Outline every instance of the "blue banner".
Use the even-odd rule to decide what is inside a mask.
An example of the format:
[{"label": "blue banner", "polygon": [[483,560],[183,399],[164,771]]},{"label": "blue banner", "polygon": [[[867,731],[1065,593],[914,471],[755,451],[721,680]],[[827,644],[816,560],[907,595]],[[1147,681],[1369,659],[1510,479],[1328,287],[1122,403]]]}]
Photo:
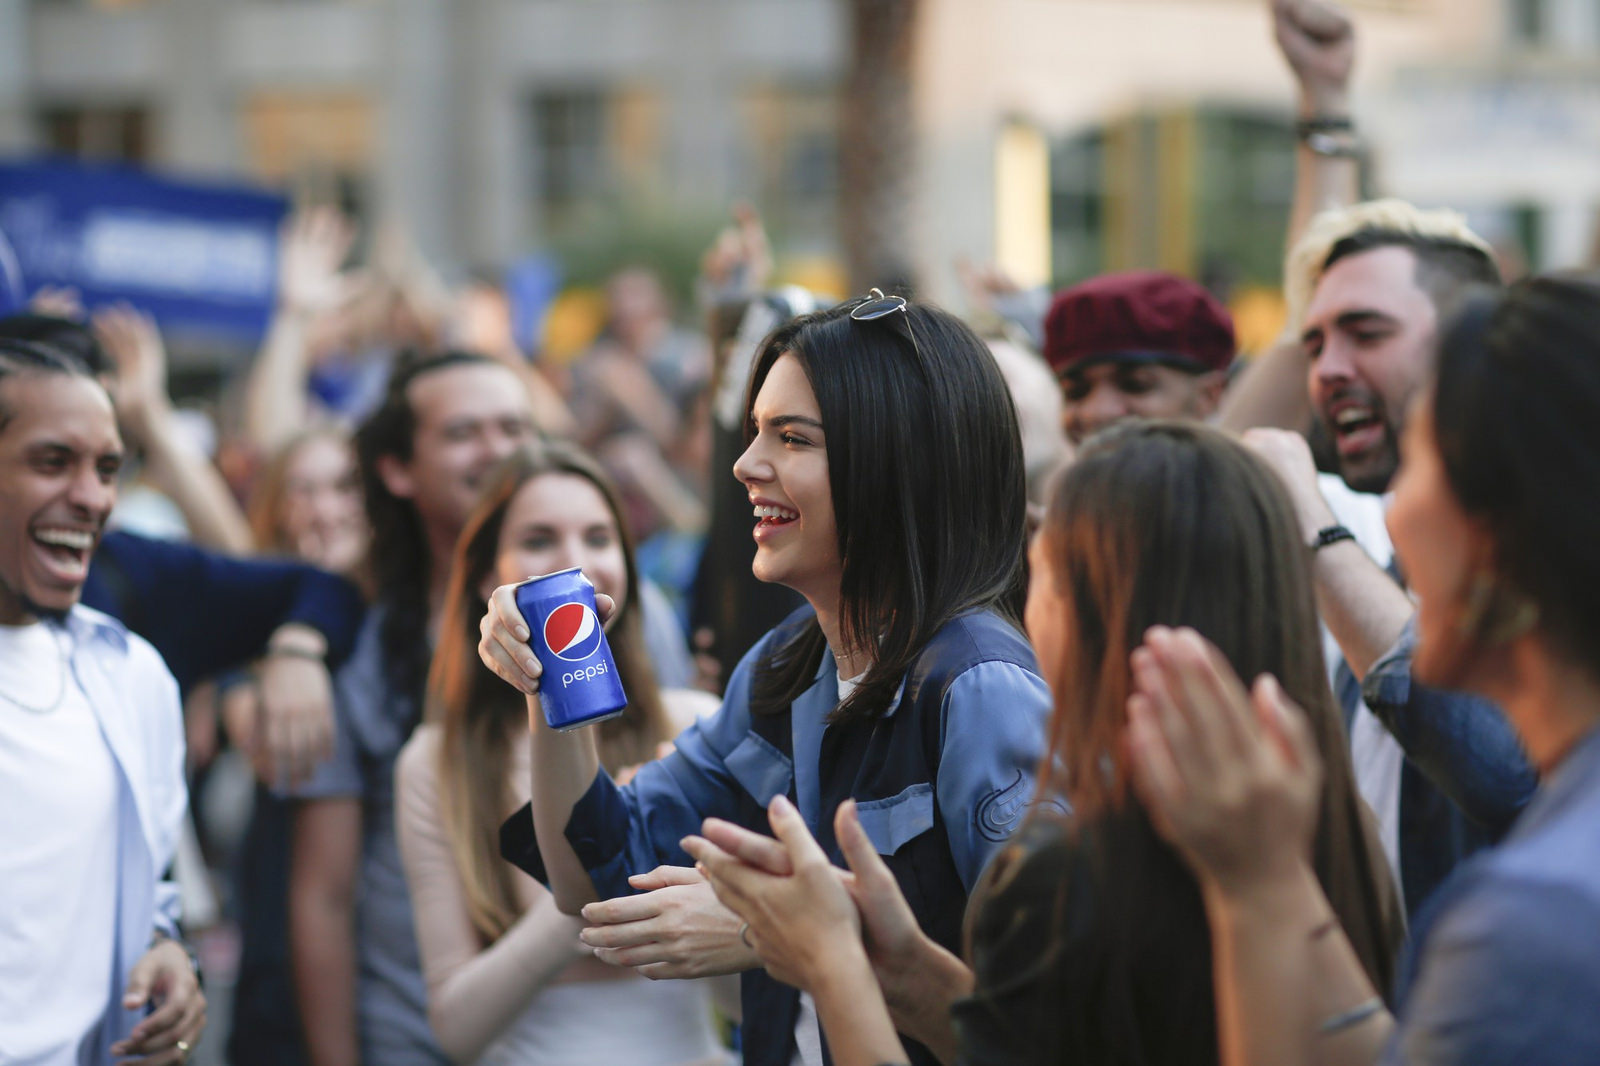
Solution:
[{"label": "blue banner", "polygon": [[271,314],[276,286],[278,229],[288,206],[283,196],[246,187],[204,184],[160,178],[130,168],[49,161],[0,164],[0,304],[27,298],[44,286],[69,286],[79,291],[86,308],[124,299],[152,314],[167,333],[240,345],[258,344]]}]

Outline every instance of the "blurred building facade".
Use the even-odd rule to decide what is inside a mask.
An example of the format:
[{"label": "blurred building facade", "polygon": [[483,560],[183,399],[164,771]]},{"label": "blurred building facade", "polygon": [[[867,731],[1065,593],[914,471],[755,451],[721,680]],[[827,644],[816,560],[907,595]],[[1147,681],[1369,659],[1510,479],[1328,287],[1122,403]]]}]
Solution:
[{"label": "blurred building facade", "polygon": [[[783,249],[803,254],[836,255],[837,143],[848,0],[0,0],[0,151],[60,151],[194,173],[243,176],[342,197],[368,214],[403,217],[425,254],[446,264],[500,264],[629,205],[711,214],[744,197],[767,213]],[[1097,270],[1138,266],[1272,276],[1292,182],[1291,85],[1271,40],[1264,0],[921,0],[913,121],[920,137],[915,223],[906,240],[931,292],[951,298],[955,257],[999,261],[1023,281],[1069,280]],[[1355,112],[1373,151],[1373,190],[1466,208],[1493,237],[1521,247],[1536,267],[1571,262],[1589,255],[1600,174],[1600,4],[1593,0],[1351,0],[1360,35]]]}]

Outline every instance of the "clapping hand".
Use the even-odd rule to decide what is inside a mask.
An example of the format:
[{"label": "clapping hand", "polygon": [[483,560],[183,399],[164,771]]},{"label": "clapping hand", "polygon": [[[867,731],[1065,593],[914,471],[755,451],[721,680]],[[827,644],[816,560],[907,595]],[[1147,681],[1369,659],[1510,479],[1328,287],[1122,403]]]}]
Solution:
[{"label": "clapping hand", "polygon": [[[685,838],[682,846],[695,858],[721,900],[747,924],[742,935],[774,979],[809,990],[833,962],[833,951],[860,939],[860,923],[856,907],[839,874],[810,833],[795,806],[781,795],[770,803],[767,813],[777,840],[759,843],[738,827],[708,819],[705,831],[733,846],[732,852],[699,835]],[[789,873],[776,872],[787,865]]]}]

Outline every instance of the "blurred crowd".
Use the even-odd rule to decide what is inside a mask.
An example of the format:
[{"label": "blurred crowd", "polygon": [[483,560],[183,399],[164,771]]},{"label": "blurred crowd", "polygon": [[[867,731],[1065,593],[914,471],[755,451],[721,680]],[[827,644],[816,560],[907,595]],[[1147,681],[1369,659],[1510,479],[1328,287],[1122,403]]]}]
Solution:
[{"label": "blurred crowd", "polygon": [[[1283,278],[1289,321],[1273,346],[1243,359],[1228,308],[1200,283],[1158,271],[1105,274],[1050,293],[968,266],[959,316],[903,288],[842,296],[778,284],[760,217],[741,205],[707,247],[688,307],[646,266],[621,268],[606,282],[604,328],[574,357],[530,349],[496,279],[446,284],[321,205],[296,209],[281,231],[276,306],[259,351],[202,415],[174,403],[158,323],[126,302],[85,308],[74,291],[48,288],[0,324],[0,791],[13,815],[0,830],[0,1063],[313,1066],[995,1063],[1575,1063],[1600,1061],[1599,633],[1590,535],[1600,494],[1600,279],[1573,272],[1506,282],[1493,252],[1455,212],[1359,197],[1361,141],[1347,95],[1356,29],[1328,0],[1271,0],[1272,24],[1298,94],[1297,167]],[[575,566],[591,580],[628,705],[619,718],[565,733],[543,724],[539,623],[515,605],[519,581]]]}]

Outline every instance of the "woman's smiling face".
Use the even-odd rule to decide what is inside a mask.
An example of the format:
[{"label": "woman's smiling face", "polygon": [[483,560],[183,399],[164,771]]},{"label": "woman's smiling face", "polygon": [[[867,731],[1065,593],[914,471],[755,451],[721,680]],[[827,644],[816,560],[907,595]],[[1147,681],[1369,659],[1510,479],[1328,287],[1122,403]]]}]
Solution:
[{"label": "woman's smiling face", "polygon": [[613,597],[619,614],[625,603],[627,587],[627,563],[616,521],[602,493],[586,477],[554,471],[534,477],[521,486],[508,503],[496,558],[496,582],[506,584],[578,566],[599,592]]},{"label": "woman's smiling face", "polygon": [[734,475],[745,485],[754,510],[757,551],[752,570],[759,580],[782,583],[799,592],[815,605],[834,605],[838,601],[842,572],[824,429],[818,401],[798,357],[786,352],[773,363],[750,409],[754,438],[734,466]]}]

